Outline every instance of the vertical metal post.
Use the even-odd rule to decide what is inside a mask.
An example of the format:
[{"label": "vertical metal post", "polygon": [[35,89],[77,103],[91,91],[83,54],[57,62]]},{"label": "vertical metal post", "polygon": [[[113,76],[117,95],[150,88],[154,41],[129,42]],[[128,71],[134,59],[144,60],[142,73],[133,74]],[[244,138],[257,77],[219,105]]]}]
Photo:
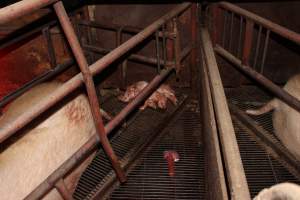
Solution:
[{"label": "vertical metal post", "polygon": [[226,33],[227,23],[227,19],[228,11],[224,10],[223,11],[224,18],[223,21],[224,19],[223,26],[223,34],[222,38],[223,36],[222,41],[222,45],[225,49],[226,41]]},{"label": "vertical metal post", "polygon": [[[191,16],[190,23],[191,39],[191,43],[192,47],[190,57],[190,70],[191,78],[190,76],[191,81],[190,83],[192,87],[192,88],[196,88],[197,83],[196,76],[194,76],[194,73],[198,73],[196,72],[197,66],[197,50],[198,44],[197,46],[198,40],[197,41],[198,35],[198,29],[197,25],[198,18],[197,7],[197,3],[193,3],[191,7]],[[219,36],[213,36],[217,38],[217,37]]]},{"label": "vertical metal post", "polygon": [[259,53],[260,47],[261,35],[262,31],[262,27],[263,26],[259,25],[259,30],[258,32],[256,45],[255,54],[254,60],[253,69],[256,69],[256,66]]},{"label": "vertical metal post", "polygon": [[57,64],[55,53],[55,50],[54,49],[52,40],[50,31],[49,29],[51,28],[47,27],[42,30],[44,36],[46,40],[48,52],[50,64],[52,68],[55,68]]},{"label": "vertical metal post", "polygon": [[240,28],[238,42],[237,53],[237,57],[241,58],[242,57],[241,53],[242,41],[243,25],[243,18],[244,17],[240,16]]},{"label": "vertical metal post", "polygon": [[[125,89],[127,84],[127,59],[126,59],[122,62],[121,67],[121,88]],[[124,27],[123,25],[122,27],[120,27],[117,31],[117,38],[116,45],[117,47],[121,45],[122,43],[122,34]]]},{"label": "vertical metal post", "polygon": [[181,54],[181,44],[179,43],[181,43],[180,39],[181,41],[180,34],[178,28],[178,21],[176,16],[173,20],[173,30],[176,38],[175,38],[174,42],[175,58],[175,67],[177,74],[180,71],[181,67],[181,58],[180,60]]},{"label": "vertical metal post", "polygon": [[166,24],[163,24],[162,27],[163,40],[162,42],[163,58],[163,64],[165,68],[166,66],[167,60],[167,56],[166,41]]},{"label": "vertical metal post", "polygon": [[242,58],[242,64],[245,65],[249,66],[249,60],[251,52],[252,47],[253,31],[254,25],[253,21],[246,19],[246,24],[245,33],[244,42]]},{"label": "vertical metal post", "polygon": [[[87,26],[86,27],[86,32],[85,32],[87,36],[87,44],[93,44],[93,36],[91,31],[91,27]],[[91,21],[89,12],[88,7],[89,6],[85,6],[83,9],[83,16],[84,20]],[[89,52],[90,60],[89,58],[90,62],[94,62],[95,60],[95,56],[93,52]]]},{"label": "vertical metal post", "polygon": [[66,186],[64,181],[65,180],[61,179],[55,184],[55,187],[60,194],[64,200],[73,200],[73,198],[70,192]]},{"label": "vertical metal post", "polygon": [[158,29],[155,33],[155,43],[156,51],[157,67],[157,71],[159,74],[161,70],[160,61],[160,48],[159,35],[159,31]]},{"label": "vertical metal post", "polygon": [[83,79],[86,86],[87,92],[89,99],[92,112],[96,127],[102,146],[108,156],[117,175],[120,181],[121,182],[125,182],[126,178],[123,172],[117,157],[112,148],[106,135],[100,111],[100,107],[96,93],[96,91],[92,77],[92,75],[88,67],[88,64],[85,57],[82,49],[77,38],[64,7],[61,1],[53,5],[56,13],[63,29],[67,39],[71,47],[73,53],[82,73]]},{"label": "vertical metal post", "polygon": [[263,54],[262,60],[260,73],[263,74],[264,71],[265,61],[267,53],[269,40],[270,32],[270,30],[267,30],[265,41],[264,45]]},{"label": "vertical metal post", "polygon": [[233,11],[231,14],[230,25],[229,41],[229,45],[228,50],[231,51],[232,45],[233,30],[234,15]]},{"label": "vertical metal post", "polygon": [[[218,42],[222,41],[221,40],[220,36],[221,37],[220,33],[221,33],[220,29],[221,25],[221,10],[218,6],[217,4],[216,4],[212,6],[212,21],[213,25],[212,30],[212,40],[214,47]],[[193,14],[193,9],[192,12]]]},{"label": "vertical metal post", "polygon": [[[167,61],[173,61],[174,53],[174,38],[170,39],[171,38],[167,38],[166,45],[166,51],[167,57]],[[166,22],[167,31],[170,33],[173,32],[173,23],[169,21],[170,22]],[[172,66],[168,66],[168,65],[165,67],[170,67]]]}]

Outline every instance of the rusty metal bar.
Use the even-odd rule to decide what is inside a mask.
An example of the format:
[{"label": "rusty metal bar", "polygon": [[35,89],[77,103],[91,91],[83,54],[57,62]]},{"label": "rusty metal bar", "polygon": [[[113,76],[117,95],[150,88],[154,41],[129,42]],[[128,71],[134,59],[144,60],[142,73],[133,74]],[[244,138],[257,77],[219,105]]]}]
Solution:
[{"label": "rusty metal bar", "polygon": [[[11,45],[22,41],[27,38],[36,34],[42,30],[47,27],[51,27],[57,23],[56,21],[51,21],[36,28],[32,29],[31,30],[26,32],[21,35],[19,35],[15,37],[11,37],[10,33],[6,38],[5,38],[1,39],[0,44],[0,49],[3,49]],[[9,38],[8,40],[7,38],[8,36]],[[24,30],[26,28],[25,26]]]},{"label": "rusty metal bar", "polygon": [[97,132],[99,135],[100,141],[102,145],[104,150],[109,158],[114,169],[121,183],[126,181],[125,173],[122,170],[118,159],[112,148],[108,139],[106,136],[103,122],[102,117],[100,111],[100,107],[96,92],[95,86],[93,80],[92,75],[88,67],[88,64],[80,45],[74,30],[67,14],[64,7],[62,2],[60,1],[53,5],[55,11],[61,24],[63,30],[69,43],[76,60],[82,73],[88,96],[93,117]]},{"label": "rusty metal bar", "polygon": [[166,66],[167,61],[167,57],[166,42],[166,35],[165,37],[166,30],[166,26],[165,23],[162,27],[162,32],[163,36],[162,43],[163,57],[163,65]]},{"label": "rusty metal bar", "polygon": [[231,199],[238,200],[251,200],[250,195],[246,178],[237,142],[231,118],[221,79],[219,72],[217,63],[212,44],[207,28],[203,27],[201,30],[201,38],[203,46],[204,57],[206,64],[209,77],[210,84],[217,121],[222,151],[225,163],[225,166],[229,183],[231,195]]},{"label": "rusty metal bar", "polygon": [[217,45],[215,49],[216,52],[223,57],[232,63],[237,68],[243,72],[262,85],[270,91],[276,96],[280,99],[282,100],[290,106],[294,108],[299,111],[300,111],[300,101],[281,88],[265,77],[251,68],[245,65],[241,64],[241,61],[235,57],[227,51],[221,47]]},{"label": "rusty metal bar", "polygon": [[267,30],[265,41],[263,51],[263,55],[262,60],[260,73],[263,74],[265,62],[268,48],[269,38],[270,34],[270,30]]},{"label": "rusty metal bar", "polygon": [[109,132],[119,125],[126,117],[130,113],[146,99],[159,85],[173,70],[172,68],[170,68],[162,70],[160,74],[156,76],[155,77],[139,94],[136,98],[129,103],[122,111],[118,113],[110,123],[106,126],[107,130],[107,132]]},{"label": "rusty metal bar", "polygon": [[53,77],[59,74],[70,67],[70,66],[74,64],[74,60],[72,59],[69,60],[64,63],[60,64],[59,63],[56,67],[36,78],[35,78],[21,87],[15,91],[2,98],[0,101],[0,107],[4,106],[5,105],[16,98],[20,96],[34,86],[52,78]]},{"label": "rusty metal bar", "polygon": [[3,24],[11,22],[13,20],[23,16],[24,15],[31,13],[39,9],[54,3],[58,1],[58,0],[24,0],[20,1],[11,5],[4,7],[0,9],[0,24]]},{"label": "rusty metal bar", "polygon": [[225,49],[226,41],[226,33],[227,19],[227,14],[228,14],[226,10],[224,10],[223,13],[224,16],[222,17],[224,18],[223,23],[223,36],[222,41],[222,45]]},{"label": "rusty metal bar", "polygon": [[[54,91],[53,93],[49,94],[49,98],[43,100],[38,103],[30,110],[25,112],[12,122],[8,124],[0,129],[0,143],[15,133],[15,132],[23,127],[49,108],[62,99],[67,95],[83,84],[83,78],[81,72],[65,83],[59,88]],[[152,34],[154,33],[156,29],[174,17],[180,14],[190,7],[191,3],[184,3],[177,6],[172,10],[154,22],[139,33],[102,58],[95,63],[90,66],[91,73],[94,75],[101,72],[117,59],[126,53],[139,44]]]},{"label": "rusty metal bar", "polygon": [[64,200],[73,200],[73,198],[71,194],[67,188],[63,179],[59,179],[55,185],[55,187],[60,194]]},{"label": "rusty metal bar", "polygon": [[46,40],[48,52],[50,64],[53,69],[56,65],[57,65],[55,53],[55,49],[54,48],[52,39],[51,34],[49,28],[50,27],[47,27],[42,31]]},{"label": "rusty metal bar", "polygon": [[160,57],[160,45],[158,33],[158,29],[155,33],[155,43],[156,53],[157,67],[157,71],[159,74],[161,70]]},{"label": "rusty metal bar", "polygon": [[[190,25],[190,44],[192,44],[187,46],[189,47],[184,48],[181,53],[181,57],[180,59],[181,61],[186,57],[184,56],[189,54],[189,51],[191,51],[189,63],[190,63],[190,83],[192,88],[197,88],[197,76],[193,75],[198,71],[196,69],[198,68],[197,63],[198,40],[198,20],[197,3],[193,3],[191,7],[191,13],[190,18],[191,16]],[[190,50],[187,48],[190,47]]]},{"label": "rusty metal bar", "polygon": [[242,63],[246,65],[249,65],[249,61],[251,53],[252,47],[253,33],[254,25],[253,21],[247,20],[246,18],[246,26],[245,30],[244,43],[242,57]]},{"label": "rusty metal bar", "polygon": [[218,4],[214,4],[212,7],[211,11],[212,13],[212,23],[213,21],[212,36],[213,44],[215,45],[219,42],[221,41],[221,35],[219,30],[222,25],[221,22],[221,9],[216,5]]},{"label": "rusty metal bar", "polygon": [[[96,147],[99,142],[98,136],[94,132],[94,135],[75,153],[57,169],[43,182],[33,191],[24,199],[29,200],[34,200],[42,198],[46,194],[55,186],[56,182],[60,180],[62,177],[66,176],[69,171],[73,169],[81,163],[94,151],[95,151]],[[162,73],[156,76],[152,80],[137,96],[137,97],[128,104],[121,111],[121,112],[116,115],[105,127],[105,132],[107,135],[116,127],[152,93],[159,85],[173,70],[170,68],[162,71]]]},{"label": "rusty metal bar", "polygon": [[238,44],[237,53],[237,57],[241,57],[242,55],[241,56],[242,41],[243,26],[243,18],[244,17],[240,16],[240,28],[239,35]]},{"label": "rusty metal bar", "polygon": [[175,48],[174,49],[175,53],[174,51],[175,61],[175,67],[177,74],[181,69],[181,62],[180,58],[181,54],[181,39],[180,34],[178,28],[178,23],[177,18],[174,18],[173,21],[173,30],[176,36],[175,41],[174,39],[174,44]]},{"label": "rusty metal bar", "polygon": [[255,53],[254,60],[253,69],[256,69],[256,66],[259,53],[260,47],[261,35],[262,31],[262,27],[260,24],[259,27],[257,38]]},{"label": "rusty metal bar", "polygon": [[[141,62],[144,63],[153,65],[157,65],[157,59],[152,57],[149,57],[141,55],[136,54],[132,54],[126,59],[133,61]],[[111,52],[112,50],[107,49],[99,47],[97,47],[90,45],[83,45],[84,50],[93,51],[100,54],[104,54],[104,55]],[[166,65],[169,66],[175,65],[174,64],[174,62],[167,61]],[[164,64],[163,62],[162,64]]]},{"label": "rusty metal bar", "polygon": [[[94,43],[93,40],[92,31],[90,27],[86,27],[86,29],[85,33],[87,37],[86,40],[87,38],[87,42],[88,44],[92,44]],[[88,8],[88,6],[84,6],[82,9],[82,16],[84,19],[85,20],[90,21],[90,14]],[[91,63],[95,61],[96,60],[95,56],[93,52],[90,52],[89,57],[90,58],[89,61]]]},{"label": "rusty metal bar", "polygon": [[[206,182],[207,187],[207,191],[215,191],[206,193],[207,197],[206,199],[213,199],[228,200],[227,188],[225,180],[224,169],[220,147],[216,122],[213,104],[212,99],[211,92],[209,84],[205,61],[206,60],[202,59],[202,65],[200,69],[201,92],[200,94],[201,98],[202,122],[203,126],[202,128],[203,132],[204,148],[206,168],[205,167],[206,176],[209,177]],[[203,55],[203,52],[200,54]]]},{"label": "rusty metal bar", "polygon": [[237,14],[241,15],[250,20],[254,21],[254,22],[259,24],[283,37],[288,39],[298,44],[299,46],[300,42],[300,34],[299,34],[284,27],[272,22],[272,21],[265,19],[257,15],[239,7],[233,4],[225,2],[220,2],[222,3],[218,3],[219,6],[227,10],[229,10]]},{"label": "rusty metal bar", "polygon": [[[100,23],[95,21],[79,20],[76,23],[79,25],[88,26],[95,27],[93,28],[98,28],[106,30],[117,31],[118,31],[121,27],[124,33],[134,34],[138,33],[142,30],[144,29],[132,26],[127,26],[129,25],[124,26],[115,24],[108,24]],[[162,31],[159,31],[159,37],[166,37],[172,39],[174,38],[174,34],[171,32],[166,31],[164,34]]]},{"label": "rusty metal bar", "polygon": [[231,51],[232,43],[233,29],[234,15],[233,11],[231,14],[230,22],[230,26],[229,41],[229,48],[228,46],[229,51]]}]

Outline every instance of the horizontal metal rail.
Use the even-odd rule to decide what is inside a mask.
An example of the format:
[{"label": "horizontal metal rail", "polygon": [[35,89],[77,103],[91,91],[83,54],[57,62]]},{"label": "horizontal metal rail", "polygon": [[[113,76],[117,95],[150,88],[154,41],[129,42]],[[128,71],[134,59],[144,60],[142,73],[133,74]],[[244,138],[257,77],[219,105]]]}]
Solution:
[{"label": "horizontal metal rail", "polygon": [[259,83],[264,86],[270,91],[274,94],[280,99],[284,101],[286,103],[300,112],[300,101],[296,98],[281,88],[265,77],[251,68],[247,66],[242,64],[241,60],[238,59],[229,52],[223,48],[217,45],[215,48],[215,51],[224,58],[228,60],[231,63],[239,70],[246,74]]},{"label": "horizontal metal rail", "polygon": [[0,100],[0,107],[4,106],[5,105],[16,98],[20,96],[27,91],[33,87],[54,77],[70,67],[72,65],[75,63],[73,59],[71,59],[61,64],[58,64],[55,68],[48,71],[43,74],[42,75],[35,78],[18,89],[7,95]]},{"label": "horizontal metal rail", "polygon": [[[239,70],[257,82],[262,85],[271,92],[277,97],[282,100],[290,106],[300,112],[300,101],[296,98],[275,84],[270,80],[263,75],[263,71],[265,63],[270,35],[270,31],[271,31],[297,44],[300,44],[300,34],[292,31],[284,27],[270,21],[239,7],[227,2],[222,2],[215,4],[212,10],[214,25],[213,35],[214,39],[215,51],[230,62]],[[235,54],[223,44],[221,45],[220,37],[220,33],[217,29],[217,25],[224,23],[224,27],[226,23],[224,18],[222,19],[221,11],[225,13],[229,11],[233,13],[238,16],[241,20],[245,19],[245,24],[244,39],[243,43],[238,46],[243,45],[243,49],[242,54],[239,60],[239,53]],[[260,47],[261,40],[262,28],[266,29],[265,41],[263,46],[263,50],[260,70],[255,70],[258,62],[257,60]],[[259,24],[256,46],[253,46],[254,28],[255,24]],[[253,49],[255,49],[254,56],[254,63],[250,65],[250,58]],[[240,38],[241,36],[242,30],[240,26]],[[223,34],[223,41],[225,37]],[[233,19],[231,19],[232,24]]]},{"label": "horizontal metal rail", "polygon": [[[75,22],[79,25],[81,25],[96,28],[113,31],[118,31],[121,29],[123,33],[135,34],[141,31],[142,29],[142,28],[131,26],[127,26],[129,25],[124,26],[113,24],[106,24],[93,21],[82,20],[78,20]],[[166,31],[165,33],[159,32],[159,37],[163,37],[164,36],[170,39],[173,39],[175,35],[173,33],[169,32]]]},{"label": "horizontal metal rail", "polygon": [[250,194],[242,162],[240,155],[239,149],[230,114],[224,90],[219,72],[217,63],[212,43],[207,28],[203,27],[202,26],[200,34],[203,47],[204,59],[206,63],[208,75],[209,79],[213,102],[215,110],[221,145],[222,153],[224,158],[225,164],[225,168],[227,172],[227,178],[229,182],[230,192],[231,199],[238,200],[250,200]]},{"label": "horizontal metal rail", "polygon": [[[157,59],[152,57],[149,57],[141,55],[136,54],[132,54],[126,59],[133,61],[141,62],[153,65],[156,65],[157,63]],[[94,52],[100,54],[104,54],[104,55],[112,51],[111,49],[106,49],[101,47],[97,47],[92,45],[83,45],[83,47],[85,50]],[[174,62],[168,61],[166,62],[166,66],[169,66],[174,65]],[[162,64],[164,64],[163,62]]]},{"label": "horizontal metal rail", "polygon": [[255,22],[255,23],[259,24],[277,34],[294,42],[298,44],[300,44],[300,34],[290,30],[267,19],[266,19],[239,7],[233,4],[225,2],[221,2],[217,4],[217,5],[223,8],[239,15],[245,17],[245,18]]},{"label": "horizontal metal rail", "polygon": [[24,0],[20,1],[11,5],[4,7],[0,9],[0,24],[3,24],[8,23],[15,19],[31,13],[39,9],[52,4],[58,1],[59,0]]},{"label": "horizontal metal rail", "polygon": [[[42,198],[46,194],[54,187],[57,181],[66,176],[68,172],[85,160],[96,148],[99,141],[96,134],[96,132],[82,147],[66,161],[56,170],[42,183],[24,199],[29,200],[33,200]],[[116,127],[134,110],[148,97],[173,70],[171,68],[163,71],[158,75],[139,93],[135,99],[128,104],[105,126],[105,131],[108,135]]]},{"label": "horizontal metal rail", "polygon": [[[157,63],[157,59],[152,57],[149,57],[141,55],[135,54],[131,54],[128,58],[128,60],[139,62],[148,63],[146,64],[156,65]],[[92,51],[96,53],[102,54],[106,54],[112,51],[112,50],[107,49],[90,45],[83,45],[83,48],[87,50],[88,51]],[[191,51],[193,46],[189,45],[187,47],[183,48],[180,58],[181,62]],[[166,63],[162,62],[161,64],[163,65],[170,66],[174,65],[175,63],[171,61],[167,61]]]},{"label": "horizontal metal rail", "polygon": [[[81,73],[79,73],[56,90],[46,99],[44,99],[38,103],[29,111],[25,112],[12,122],[8,124],[0,129],[0,143],[1,143],[34,119],[49,108],[62,99],[67,95],[83,84],[83,78]],[[116,60],[128,52],[143,41],[152,34],[160,27],[171,19],[180,14],[189,8],[191,4],[189,3],[184,3],[177,6],[172,10],[154,22],[143,30],[103,57],[90,66],[90,71],[92,75],[98,74],[105,69]]]}]

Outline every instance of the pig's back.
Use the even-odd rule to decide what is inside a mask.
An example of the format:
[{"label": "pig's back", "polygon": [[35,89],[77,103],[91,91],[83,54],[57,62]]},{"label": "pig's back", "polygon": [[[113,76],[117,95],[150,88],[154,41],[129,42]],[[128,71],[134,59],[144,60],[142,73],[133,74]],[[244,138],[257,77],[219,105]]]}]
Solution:
[{"label": "pig's back", "polygon": [[[0,157],[0,189],[1,199],[13,200],[22,199],[43,181],[56,169],[82,146],[91,136],[95,131],[91,113],[87,99],[82,93],[71,101],[67,103],[31,129],[29,128],[26,129],[26,134],[1,152]],[[24,112],[29,109],[43,98],[47,98],[47,95],[54,91],[57,87],[62,84],[55,82],[51,83],[42,84],[32,89],[13,102],[9,107],[7,111],[0,119],[0,126],[3,126]]]},{"label": "pig's back", "polygon": [[[281,141],[288,150],[300,161],[300,113],[293,108],[279,100],[278,108],[275,109],[273,119],[273,123],[276,135]],[[300,101],[300,75],[296,75],[290,79],[284,87],[287,92],[295,97]]]}]

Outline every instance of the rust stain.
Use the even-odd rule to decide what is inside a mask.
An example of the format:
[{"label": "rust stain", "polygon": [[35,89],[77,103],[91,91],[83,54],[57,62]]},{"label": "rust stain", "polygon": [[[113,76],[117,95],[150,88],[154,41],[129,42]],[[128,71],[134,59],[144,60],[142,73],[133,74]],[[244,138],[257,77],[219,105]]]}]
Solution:
[{"label": "rust stain", "polygon": [[86,119],[88,114],[87,109],[83,104],[83,100],[81,99],[74,99],[73,101],[68,104],[67,105],[65,111],[66,116],[72,125],[73,124],[79,125],[82,124]]}]

